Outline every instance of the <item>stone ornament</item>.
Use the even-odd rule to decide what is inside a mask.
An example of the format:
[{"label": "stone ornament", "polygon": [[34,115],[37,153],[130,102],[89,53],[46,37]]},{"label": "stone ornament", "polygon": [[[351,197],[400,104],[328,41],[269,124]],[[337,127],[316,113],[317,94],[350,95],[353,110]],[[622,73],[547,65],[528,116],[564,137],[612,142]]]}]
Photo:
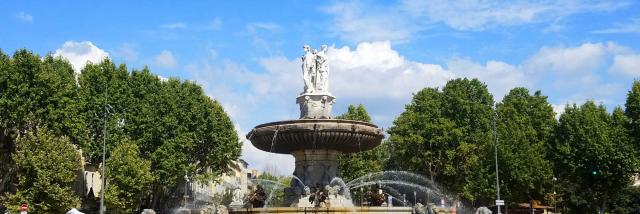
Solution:
[{"label": "stone ornament", "polygon": [[302,75],[304,83],[303,93],[295,100],[300,106],[300,119],[332,119],[331,112],[332,107],[335,102],[335,98],[329,91],[329,61],[327,56],[328,46],[326,45],[322,45],[320,51],[313,49],[308,45],[303,45],[303,54],[301,58],[302,62]]}]

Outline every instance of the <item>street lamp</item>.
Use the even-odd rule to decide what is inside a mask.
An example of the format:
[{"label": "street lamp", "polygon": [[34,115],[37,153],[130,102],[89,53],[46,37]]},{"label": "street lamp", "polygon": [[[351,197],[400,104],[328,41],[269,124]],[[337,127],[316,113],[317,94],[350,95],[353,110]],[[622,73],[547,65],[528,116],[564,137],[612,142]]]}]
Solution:
[{"label": "street lamp", "polygon": [[360,206],[363,206],[363,202],[364,194],[363,187],[360,187],[360,194],[361,192],[360,197]]},{"label": "street lamp", "polygon": [[497,189],[496,195],[497,199],[496,200],[497,214],[501,214],[500,204],[501,205],[502,204],[503,206],[504,202],[500,200],[500,193],[499,178],[498,157],[498,151],[497,147],[498,141],[498,137],[496,129],[496,121],[498,117],[497,109],[494,106],[493,132],[494,136],[494,142],[495,158],[495,162],[496,182],[496,191]]},{"label": "street lamp", "polygon": [[557,202],[556,191],[555,187],[555,183],[557,180],[558,179],[554,176],[552,180],[553,180],[553,195],[554,201],[553,199],[554,203],[554,213],[557,213],[557,205],[556,207]]},{"label": "street lamp", "polygon": [[108,82],[105,82],[105,95],[104,112],[103,119],[104,123],[103,130],[103,142],[102,149],[103,147],[102,162],[102,174],[101,178],[102,182],[100,194],[100,214],[104,214],[106,210],[106,208],[104,205],[104,194],[106,190],[106,175],[105,171],[106,167],[106,162],[105,158],[106,154],[106,144],[108,132],[107,127],[107,118],[109,113],[108,96]]}]

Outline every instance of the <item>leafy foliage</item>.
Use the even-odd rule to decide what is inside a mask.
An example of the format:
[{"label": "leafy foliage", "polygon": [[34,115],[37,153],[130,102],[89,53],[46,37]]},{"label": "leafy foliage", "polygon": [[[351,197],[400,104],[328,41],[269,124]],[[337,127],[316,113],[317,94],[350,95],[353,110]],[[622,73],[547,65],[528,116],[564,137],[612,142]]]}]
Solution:
[{"label": "leafy foliage", "polygon": [[513,88],[496,107],[498,118],[496,123],[499,141],[498,146],[499,168],[502,181],[501,190],[511,202],[527,202],[533,199],[540,199],[544,197],[545,189],[551,186],[552,174],[552,165],[545,154],[548,143],[553,140],[553,133],[557,124],[552,107],[547,101],[547,97],[542,95],[539,90],[531,96],[526,88]]},{"label": "leafy foliage", "polygon": [[390,141],[394,152],[393,161],[402,162],[390,164],[400,169],[415,172],[429,176],[442,185],[449,188],[449,191],[456,192],[461,199],[472,201],[480,200],[492,192],[490,181],[491,163],[488,154],[492,154],[492,125],[493,113],[492,109],[493,99],[485,85],[476,79],[456,79],[448,82],[441,92],[436,88],[426,88],[415,94],[410,104],[405,107],[405,111],[394,121],[394,126],[390,128]]},{"label": "leafy foliage", "polygon": [[635,213],[640,213],[640,187],[635,186],[631,186],[624,189],[618,193],[609,206],[609,211],[612,213],[624,214]]},{"label": "leafy foliage", "polygon": [[[89,159],[95,161],[99,160],[101,152],[102,129],[103,125],[102,116],[105,90],[108,90],[109,120],[109,148],[115,148],[115,143],[128,138],[139,147],[143,158],[151,161],[151,171],[154,177],[154,196],[163,195],[167,196],[176,193],[172,191],[184,178],[185,173],[192,177],[203,179],[219,175],[225,170],[229,161],[237,159],[240,152],[240,146],[237,135],[230,119],[219,104],[205,95],[200,86],[192,82],[183,82],[173,78],[163,82],[146,68],[140,71],[134,70],[129,74],[125,66],[116,67],[112,62],[106,60],[99,64],[86,66],[79,79],[80,86],[79,95],[84,104],[83,111],[92,135],[92,143],[89,147]],[[105,88],[106,83],[109,87]]]},{"label": "leafy foliage", "polygon": [[640,150],[640,80],[635,80],[632,85],[632,89],[628,92],[625,107],[625,114],[630,121],[628,125],[628,129],[630,130],[630,135],[636,147]]},{"label": "leafy foliage", "polygon": [[108,176],[107,178],[108,186],[105,195],[105,201],[112,212],[127,212],[136,211],[140,203],[142,198],[149,190],[149,184],[153,181],[153,177],[150,171],[151,162],[141,157],[138,147],[134,144],[125,140],[114,148],[108,161],[107,172]]},{"label": "leafy foliage", "polygon": [[597,106],[591,100],[580,106],[566,106],[565,113],[560,116],[559,123],[556,133],[557,137],[551,149],[557,173],[562,182],[568,184],[563,186],[562,197],[566,198],[572,210],[579,213],[596,212],[607,207],[606,203],[617,196],[619,191],[627,187],[630,183],[632,175],[638,168],[637,152],[630,142],[628,134],[624,126],[626,118],[621,108],[616,108],[610,116],[603,106]]},{"label": "leafy foliage", "polygon": [[347,112],[341,115],[336,117],[336,119],[342,119],[359,121],[371,123],[371,118],[365,108],[362,104],[358,104],[358,106],[350,105],[348,107]]},{"label": "leafy foliage", "polygon": [[[42,58],[26,50],[19,50],[11,58],[0,51],[0,155],[0,192],[16,192],[15,184],[17,173],[9,154],[15,153],[15,139],[36,127],[46,128],[53,136],[69,136],[68,140],[82,149],[88,163],[95,164],[101,162],[104,121],[106,115],[108,131],[107,157],[112,155],[111,151],[119,146],[121,142],[130,142],[138,148],[140,159],[150,161],[150,169],[153,176],[153,200],[156,205],[162,204],[162,200],[170,198],[185,174],[198,179],[210,179],[224,171],[229,161],[237,159],[240,153],[240,146],[233,124],[221,105],[204,94],[201,87],[192,82],[170,79],[164,82],[147,69],[130,71],[123,65],[117,66],[108,59],[98,64],[88,64],[77,77],[69,63],[62,59],[49,56]],[[108,111],[105,116],[105,103]]]},{"label": "leafy foliage", "polygon": [[[81,145],[87,142],[88,133],[83,120],[78,115],[77,89],[75,85],[74,72],[69,64],[60,58],[54,58],[48,55],[42,59],[28,50],[18,50],[11,58],[0,51],[0,153],[11,153],[15,148],[15,138],[37,127],[47,128],[52,134],[59,136],[69,136],[69,140],[75,144]],[[11,171],[12,162],[9,155],[1,155],[0,162],[0,193],[9,185],[10,176],[15,174]]]},{"label": "leafy foliage", "polygon": [[67,137],[57,137],[45,129],[37,129],[20,136],[16,139],[16,149],[12,156],[13,161],[15,165],[18,180],[16,193],[5,193],[0,199],[0,203],[9,205],[8,208],[14,212],[19,212],[19,207],[21,203],[26,202],[30,207],[30,211],[37,213],[64,213],[71,207],[76,207],[79,203],[79,199],[73,192],[71,188],[75,180],[77,171],[81,169],[80,160],[80,155]]},{"label": "leafy foliage", "polygon": [[[384,149],[385,143],[371,150],[354,153],[344,154],[340,154],[337,159],[339,172],[338,176],[342,178],[343,180],[348,181],[352,180],[370,173],[382,171],[384,167],[386,155],[384,154],[386,150]],[[349,105],[347,112],[335,118],[343,119],[367,122],[371,123],[371,119],[362,103],[357,106]]]}]

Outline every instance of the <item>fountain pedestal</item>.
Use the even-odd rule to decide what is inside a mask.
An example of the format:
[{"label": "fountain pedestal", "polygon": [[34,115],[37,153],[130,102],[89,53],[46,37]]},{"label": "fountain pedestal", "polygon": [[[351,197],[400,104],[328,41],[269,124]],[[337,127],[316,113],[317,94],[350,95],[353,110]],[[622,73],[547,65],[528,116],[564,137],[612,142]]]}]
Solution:
[{"label": "fountain pedestal", "polygon": [[341,153],[335,150],[321,149],[310,149],[306,150],[293,151],[291,154],[295,157],[295,168],[294,175],[304,182],[304,186],[310,187],[312,192],[318,187],[324,188],[324,186],[329,185],[330,181],[337,175],[338,166],[337,161],[337,155]]},{"label": "fountain pedestal", "polygon": [[327,93],[305,93],[296,98],[296,102],[300,107],[300,119],[328,119],[332,118],[331,113],[332,107],[335,102],[335,97]]}]

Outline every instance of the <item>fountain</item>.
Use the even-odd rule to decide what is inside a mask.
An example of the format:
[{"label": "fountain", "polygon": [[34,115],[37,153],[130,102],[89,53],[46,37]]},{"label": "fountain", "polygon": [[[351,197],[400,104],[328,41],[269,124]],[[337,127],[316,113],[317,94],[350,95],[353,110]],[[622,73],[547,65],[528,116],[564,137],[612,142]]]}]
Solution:
[{"label": "fountain", "polygon": [[[304,84],[304,91],[295,99],[300,108],[300,118],[296,120],[290,120],[267,123],[256,126],[247,134],[247,138],[258,149],[272,153],[285,154],[292,154],[295,158],[295,168],[291,185],[285,189],[287,207],[267,207],[230,211],[234,213],[303,213],[317,211],[338,213],[357,212],[380,213],[412,213],[412,207],[383,207],[379,206],[363,207],[354,206],[349,193],[349,186],[336,176],[338,171],[337,156],[344,153],[351,153],[369,150],[379,145],[384,137],[382,130],[375,125],[370,123],[348,120],[334,119],[331,114],[332,107],[335,102],[335,98],[329,91],[328,79],[329,75],[329,68],[326,54],[327,46],[323,45],[320,51],[315,51],[305,44],[302,59],[302,68]],[[368,185],[361,182],[358,187]]]}]

